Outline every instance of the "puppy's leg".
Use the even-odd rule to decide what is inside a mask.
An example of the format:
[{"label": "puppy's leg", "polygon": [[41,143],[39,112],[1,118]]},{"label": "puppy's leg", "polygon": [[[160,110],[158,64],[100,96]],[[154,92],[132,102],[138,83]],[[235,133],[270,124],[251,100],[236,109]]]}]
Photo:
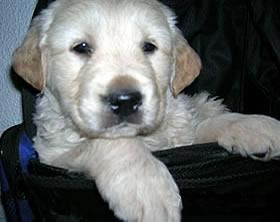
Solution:
[{"label": "puppy's leg", "polygon": [[[275,119],[266,116],[258,115],[246,115],[234,113],[226,113],[216,117],[210,118],[203,121],[199,124],[196,130],[196,143],[211,142],[217,141],[223,147],[232,152],[237,152],[244,156],[250,156],[255,159],[268,160],[272,158],[276,158],[280,156],[280,122]],[[263,158],[255,154],[264,154]]]},{"label": "puppy's leg", "polygon": [[178,188],[165,165],[155,158],[152,155],[137,138],[129,139],[122,139],[110,140],[102,139],[94,140],[91,144],[87,144],[87,148],[82,151],[79,155],[75,155],[70,167],[77,168],[84,168],[80,170],[88,172],[89,176],[94,178],[98,188],[104,199],[108,202],[110,207],[118,217],[126,221],[149,222],[180,222],[181,201]]}]

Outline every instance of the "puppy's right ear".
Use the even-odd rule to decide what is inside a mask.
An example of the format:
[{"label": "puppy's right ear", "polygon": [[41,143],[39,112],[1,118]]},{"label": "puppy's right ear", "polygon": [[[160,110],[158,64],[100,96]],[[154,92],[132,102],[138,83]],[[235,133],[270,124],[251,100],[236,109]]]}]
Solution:
[{"label": "puppy's right ear", "polygon": [[177,96],[182,90],[193,82],[195,78],[199,75],[201,68],[201,61],[199,56],[191,47],[183,36],[181,32],[176,28],[175,29],[175,62],[176,64],[175,71],[173,74],[171,81],[171,90],[174,96]]},{"label": "puppy's right ear", "polygon": [[45,74],[42,65],[42,55],[41,50],[39,46],[40,38],[40,31],[37,24],[35,22],[30,28],[21,46],[17,48],[13,55],[12,61],[12,65],[16,73],[20,76],[27,82],[33,86],[36,89],[41,91],[44,87],[45,83]]}]

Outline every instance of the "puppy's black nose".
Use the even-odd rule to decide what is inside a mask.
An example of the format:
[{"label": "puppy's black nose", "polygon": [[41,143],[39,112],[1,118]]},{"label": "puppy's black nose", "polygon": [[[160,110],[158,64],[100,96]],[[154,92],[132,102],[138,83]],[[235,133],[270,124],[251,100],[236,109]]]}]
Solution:
[{"label": "puppy's black nose", "polygon": [[139,108],[142,104],[142,96],[140,92],[136,91],[130,91],[124,90],[126,91],[122,91],[111,93],[108,97],[108,101],[110,105],[112,112],[120,117],[124,118],[128,116],[137,112]]}]

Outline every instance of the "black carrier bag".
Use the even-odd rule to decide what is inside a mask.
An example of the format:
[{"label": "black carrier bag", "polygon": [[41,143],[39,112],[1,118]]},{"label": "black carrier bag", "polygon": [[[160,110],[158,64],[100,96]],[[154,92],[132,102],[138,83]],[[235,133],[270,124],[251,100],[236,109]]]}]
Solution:
[{"label": "black carrier bag", "polygon": [[[280,119],[280,5],[279,1],[263,0],[215,0],[211,1],[199,0],[161,0],[173,9],[178,16],[178,26],[201,57],[204,67],[199,78],[184,92],[190,94],[205,90],[213,95],[222,97],[230,109],[237,112],[266,114]],[[177,148],[153,153],[166,164],[179,187],[183,202],[182,221],[272,221],[280,221],[280,217],[278,212],[280,195],[280,162],[276,161],[265,162],[255,161],[249,158],[243,158],[238,155],[229,153],[214,143]],[[22,88],[24,120],[23,124],[8,129],[3,135],[1,141],[1,154],[0,171],[2,192],[1,197],[8,221],[22,222],[41,221],[53,222],[57,221],[61,222],[118,221],[100,196],[93,181],[86,179],[83,175],[76,173],[69,173],[65,170],[41,164],[32,146],[31,139],[37,131],[32,123],[32,116],[36,92],[24,84]],[[35,15],[49,4],[51,0],[39,0]]]}]

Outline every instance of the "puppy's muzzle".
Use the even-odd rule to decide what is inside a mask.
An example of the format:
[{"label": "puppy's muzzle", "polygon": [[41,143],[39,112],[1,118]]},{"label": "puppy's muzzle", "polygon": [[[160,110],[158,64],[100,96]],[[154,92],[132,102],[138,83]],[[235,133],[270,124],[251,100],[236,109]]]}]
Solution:
[{"label": "puppy's muzzle", "polygon": [[120,90],[115,90],[111,92],[105,97],[103,98],[105,103],[107,107],[108,112],[109,112],[106,119],[104,123],[106,127],[110,127],[114,126],[121,125],[125,127],[128,124],[141,124],[142,122],[142,118],[143,114],[142,112],[143,100],[143,96],[140,92],[136,90],[126,89],[118,89]]},{"label": "puppy's muzzle", "polygon": [[108,100],[111,111],[121,119],[124,119],[129,116],[135,114],[139,111],[139,109],[142,104],[142,96],[140,92],[136,91],[131,91],[126,90],[122,91],[116,92],[110,94],[107,99],[107,102]]}]

